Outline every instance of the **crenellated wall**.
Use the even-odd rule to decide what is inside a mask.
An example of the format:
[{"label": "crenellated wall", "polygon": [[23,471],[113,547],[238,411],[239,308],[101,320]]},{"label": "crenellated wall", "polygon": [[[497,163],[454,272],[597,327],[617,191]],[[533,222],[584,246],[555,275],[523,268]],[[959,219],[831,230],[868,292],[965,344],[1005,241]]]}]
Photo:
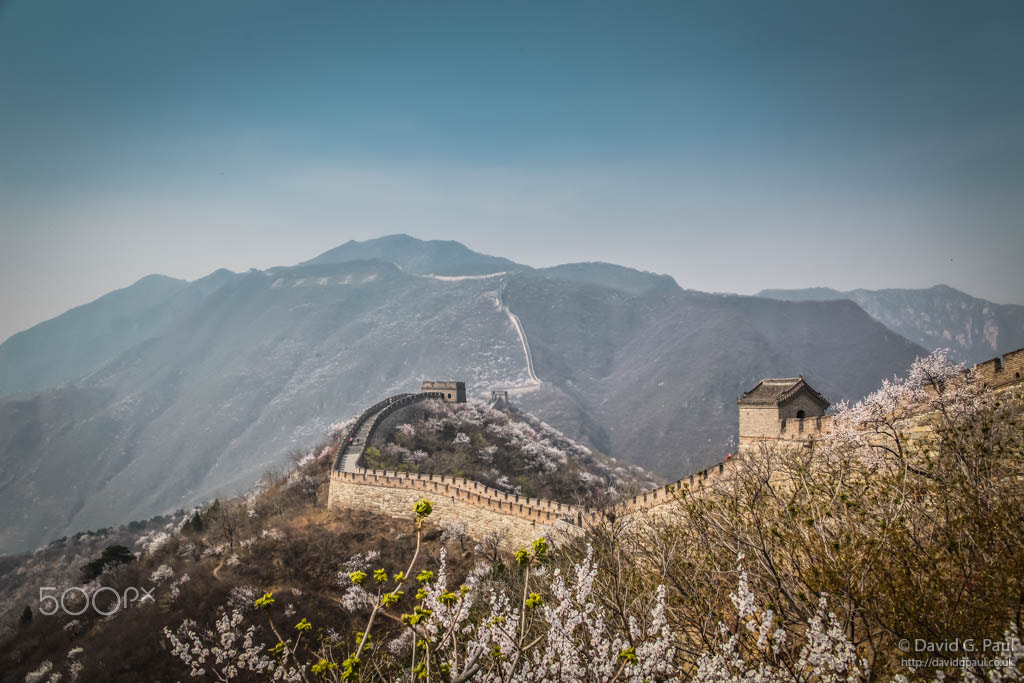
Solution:
[{"label": "crenellated wall", "polygon": [[[738,450],[741,455],[766,443],[809,442],[832,430],[832,416],[797,418],[779,418],[775,406],[741,406],[742,418],[740,422]],[[978,364],[973,368],[978,378],[988,388],[998,391],[1012,390],[1019,385],[1024,385],[1024,348]]]},{"label": "crenellated wall", "polygon": [[466,402],[467,398],[465,383],[458,381],[423,381],[421,389],[421,393],[438,393],[443,401],[451,403],[462,403]]},{"label": "crenellated wall", "polygon": [[515,495],[485,485],[473,480],[450,476],[380,470],[362,469],[357,472],[343,472],[335,470],[331,472],[331,481],[341,481],[365,485],[392,488],[400,488],[459,498],[471,504],[534,521],[553,523],[560,518],[574,518],[582,514],[591,514],[591,509],[549,500]]},{"label": "crenellated wall", "polygon": [[717,485],[728,481],[736,461],[731,460],[722,462],[706,469],[670,483],[648,491],[621,502],[612,507],[610,511],[617,516],[628,515],[651,509],[676,500],[677,492],[684,488],[694,493],[698,493],[702,490],[712,488]]},{"label": "crenellated wall", "polygon": [[753,449],[759,449],[762,443],[789,443],[796,446],[799,442],[809,442],[831,431],[833,418],[829,415],[819,417],[780,419],[774,420],[761,431],[750,434],[740,433],[737,452],[741,455],[746,453]]},{"label": "crenellated wall", "polygon": [[510,546],[522,546],[524,537],[531,541],[545,531],[557,530],[560,534],[573,535],[607,515],[624,516],[651,509],[675,500],[675,492],[685,487],[695,493],[728,479],[733,463],[723,462],[706,469],[621,502],[607,510],[576,506],[550,500],[519,496],[489,487],[473,480],[448,476],[365,469],[355,472],[331,471],[328,506],[332,508],[363,508],[376,509],[392,516],[409,517],[413,504],[421,498],[426,498],[436,505],[440,502],[469,524],[471,535],[495,531],[514,534]]},{"label": "crenellated wall", "polygon": [[989,388],[998,389],[1017,382],[1021,382],[1024,375],[1024,349],[1019,349],[976,365],[974,369],[983,382],[987,384]]},{"label": "crenellated wall", "polygon": [[[764,410],[764,421],[755,419],[761,412],[749,411],[746,431],[741,429],[737,457],[621,502],[609,509],[586,508],[549,500],[517,496],[466,478],[379,470],[331,471],[328,506],[335,509],[354,508],[374,509],[395,517],[411,518],[413,506],[418,499],[428,498],[435,508],[430,520],[436,523],[457,519],[466,523],[469,534],[477,538],[489,533],[500,534],[504,548],[509,550],[527,545],[539,536],[554,538],[574,535],[605,516],[622,517],[650,511],[675,500],[679,490],[685,488],[696,493],[726,484],[745,453],[767,442],[795,447],[810,447],[815,439],[832,429],[832,416],[779,419],[777,410]],[[989,389],[1015,392],[1024,385],[1024,348],[975,366],[978,377]],[[928,419],[920,419],[911,426],[912,438],[919,433],[923,436],[929,431]],[[373,408],[365,415],[372,418]],[[1024,400],[1024,390],[1019,397]]]},{"label": "crenellated wall", "polygon": [[391,516],[411,518],[414,503],[422,498],[429,499],[435,508],[430,520],[438,524],[455,519],[466,522],[469,535],[479,538],[489,533],[497,533],[502,539],[502,546],[509,550],[527,545],[538,537],[568,536],[582,532],[584,523],[595,511],[553,501],[517,496],[500,491],[471,480],[453,477],[375,470],[354,472],[331,471],[328,506],[335,509],[350,508],[374,509]]}]

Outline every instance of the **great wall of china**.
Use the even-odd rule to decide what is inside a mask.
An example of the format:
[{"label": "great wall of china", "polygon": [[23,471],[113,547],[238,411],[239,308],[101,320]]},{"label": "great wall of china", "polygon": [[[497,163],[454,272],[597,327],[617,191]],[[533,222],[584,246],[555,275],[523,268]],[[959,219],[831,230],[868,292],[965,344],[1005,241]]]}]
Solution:
[{"label": "great wall of china", "polygon": [[[621,502],[610,509],[586,508],[549,500],[519,496],[464,478],[361,468],[357,464],[381,423],[395,411],[422,400],[435,399],[454,403],[465,400],[465,387],[459,382],[425,382],[422,392],[400,394],[383,400],[363,411],[338,448],[330,477],[328,507],[335,509],[354,508],[373,509],[395,517],[408,517],[414,503],[424,496],[433,502],[437,522],[458,520],[466,524],[468,534],[476,538],[496,533],[506,549],[521,546],[542,535],[554,536],[575,534],[605,515],[629,515],[651,510],[674,500],[673,491],[685,485],[694,491],[727,477],[732,465],[748,450],[769,442],[804,446],[831,429],[832,417],[826,414],[805,416],[805,409],[796,410],[796,416],[785,416],[776,400],[773,415],[771,402],[747,398],[766,382],[791,383],[782,393],[805,391],[800,377],[786,380],[766,380],[738,401],[740,408],[738,457],[730,462],[726,461]],[[977,377],[987,388],[1001,392],[1021,387],[1024,370],[1024,348],[979,364],[974,367]],[[787,396],[791,408],[812,406],[812,402],[795,400]],[[806,396],[820,398],[808,386]]]}]

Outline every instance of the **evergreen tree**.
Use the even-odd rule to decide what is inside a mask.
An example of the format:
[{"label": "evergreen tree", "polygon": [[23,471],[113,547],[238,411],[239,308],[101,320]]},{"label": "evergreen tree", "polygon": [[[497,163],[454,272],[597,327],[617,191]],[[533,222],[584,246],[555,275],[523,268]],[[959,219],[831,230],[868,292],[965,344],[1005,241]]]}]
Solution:
[{"label": "evergreen tree", "polygon": [[100,557],[92,560],[82,567],[82,579],[89,582],[99,576],[107,565],[115,565],[127,564],[134,561],[135,557],[129,548],[122,545],[113,545],[105,548]]}]

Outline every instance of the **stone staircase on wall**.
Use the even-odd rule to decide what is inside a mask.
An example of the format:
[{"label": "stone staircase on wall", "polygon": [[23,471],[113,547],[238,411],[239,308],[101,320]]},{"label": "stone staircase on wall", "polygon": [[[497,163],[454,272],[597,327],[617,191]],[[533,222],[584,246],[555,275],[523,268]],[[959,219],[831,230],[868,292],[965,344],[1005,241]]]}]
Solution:
[{"label": "stone staircase on wall", "polygon": [[396,394],[375,404],[362,413],[343,440],[335,458],[334,471],[355,472],[359,470],[358,461],[369,445],[375,431],[382,421],[395,410],[423,400],[443,398],[441,393],[433,392]]},{"label": "stone staircase on wall", "polygon": [[347,445],[345,454],[342,459],[342,470],[348,472],[355,472],[357,469],[357,462],[372,430],[372,422],[368,421],[361,426],[354,434],[351,442]]}]

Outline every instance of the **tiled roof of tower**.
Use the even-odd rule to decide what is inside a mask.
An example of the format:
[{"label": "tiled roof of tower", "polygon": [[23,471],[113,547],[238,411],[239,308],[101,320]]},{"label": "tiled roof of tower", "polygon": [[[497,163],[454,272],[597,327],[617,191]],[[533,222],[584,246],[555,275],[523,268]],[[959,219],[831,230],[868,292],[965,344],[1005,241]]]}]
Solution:
[{"label": "tiled roof of tower", "polygon": [[738,403],[742,405],[776,405],[790,398],[803,390],[827,407],[830,402],[811,387],[802,377],[792,378],[776,378],[764,379],[738,399]]}]

